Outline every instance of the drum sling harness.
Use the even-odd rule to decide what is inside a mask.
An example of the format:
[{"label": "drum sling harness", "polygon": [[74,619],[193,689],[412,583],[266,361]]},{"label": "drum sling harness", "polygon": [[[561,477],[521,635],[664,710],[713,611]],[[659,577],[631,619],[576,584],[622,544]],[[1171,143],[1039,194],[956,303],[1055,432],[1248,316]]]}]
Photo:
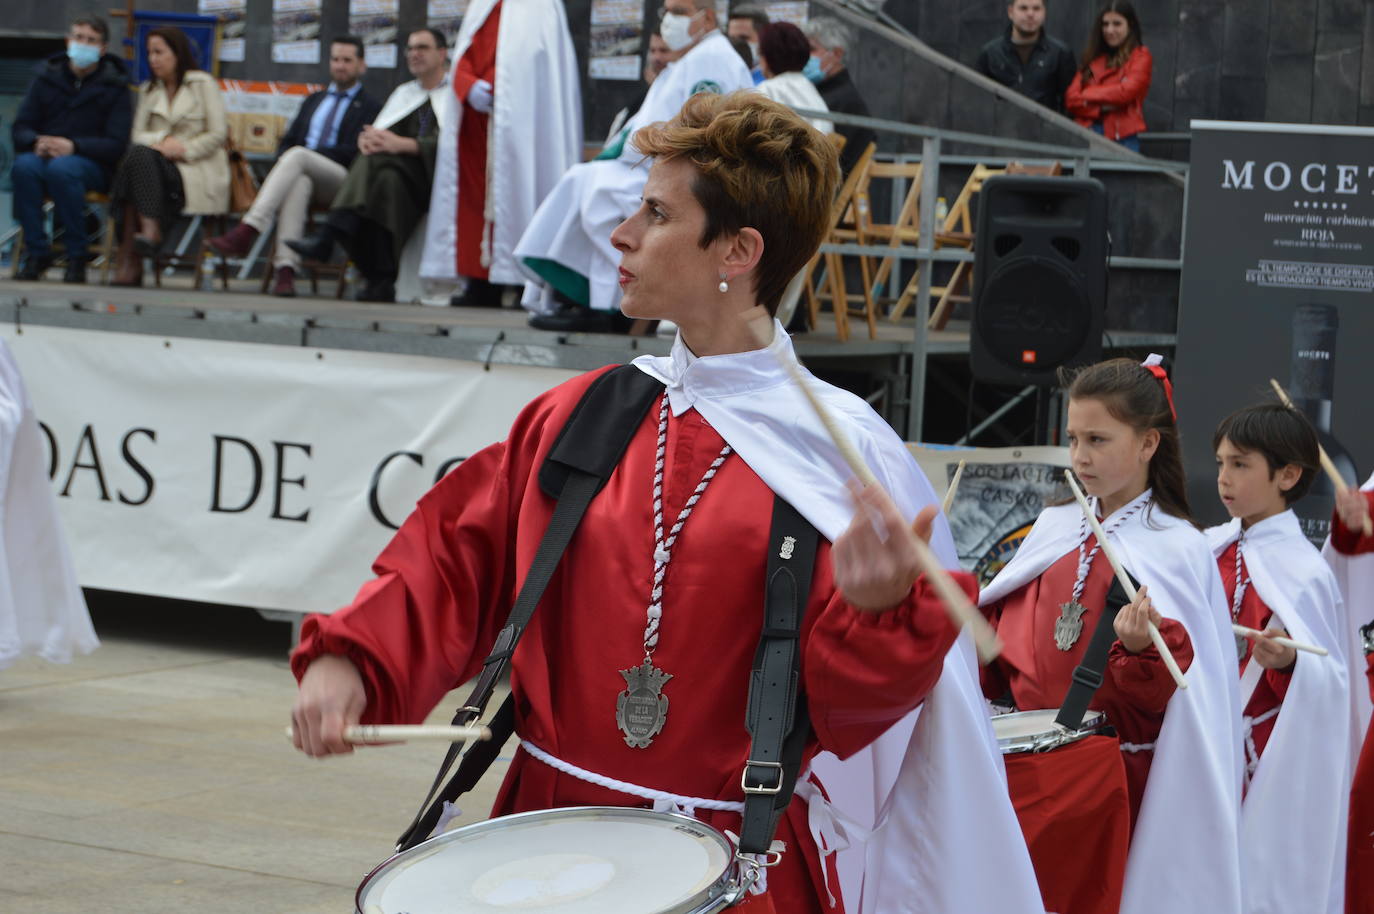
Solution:
[{"label": "drum sling harness", "polygon": [[[1096,692],[1103,682],[1111,646],[1117,638],[1114,627],[1114,620],[1121,609],[1130,603],[1119,580],[1114,579],[1106,597],[1104,609],[1096,625],[1090,642],[1071,677],[1071,681],[1054,722],[1070,730],[1078,730]],[[1138,591],[1139,585],[1132,576],[1132,580]]]},{"label": "drum sling harness", "polygon": [[[800,688],[800,628],[809,593],[819,533],[781,498],[775,496],[765,588],[765,618],[753,666],[745,722],[753,740],[740,782],[746,799],[738,851],[748,854],[768,854],[778,821],[789,805],[811,729],[806,699]],[[558,501],[521,589],[468,698],[453,719],[453,725],[470,726],[481,718],[541,597],[588,506],[615,469],[648,410],[663,391],[662,383],[626,364],[603,374],[592,383],[569,417],[539,471],[539,488]],[[397,852],[412,848],[432,835],[445,805],[471,789],[489,768],[514,730],[514,697],[509,695],[489,724],[493,737],[469,747],[447,785],[443,781],[465,744],[456,741],[448,751],[416,817],[398,839]]]}]

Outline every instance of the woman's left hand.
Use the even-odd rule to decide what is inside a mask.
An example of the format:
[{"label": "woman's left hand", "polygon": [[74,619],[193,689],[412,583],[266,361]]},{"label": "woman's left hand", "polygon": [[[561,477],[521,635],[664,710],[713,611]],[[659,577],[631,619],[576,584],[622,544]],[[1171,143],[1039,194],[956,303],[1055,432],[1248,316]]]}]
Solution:
[{"label": "woman's left hand", "polygon": [[1265,637],[1253,638],[1252,658],[1265,669],[1279,671],[1286,670],[1297,661],[1297,650],[1272,642],[1271,637],[1288,637],[1287,631],[1281,628],[1269,628],[1264,633]]},{"label": "woman's left hand", "polygon": [[186,149],[183,143],[177,137],[169,136],[163,139],[155,148],[165,157],[173,161],[177,161],[185,159]]},{"label": "woman's left hand", "polygon": [[1147,587],[1143,585],[1138,590],[1135,600],[1120,610],[1114,621],[1114,628],[1119,639],[1125,649],[1132,653],[1139,653],[1151,645],[1149,623],[1153,622],[1157,628],[1163,621],[1162,616],[1155,610],[1147,593]]},{"label": "woman's left hand", "polygon": [[[921,571],[916,547],[906,529],[906,523],[890,497],[880,486],[872,485],[861,489],[855,488],[856,513],[848,528],[834,543],[832,555],[835,583],[845,600],[856,609],[863,612],[881,612],[895,607],[906,598]],[[932,504],[921,511],[913,526],[915,534],[928,543],[937,508]]]}]

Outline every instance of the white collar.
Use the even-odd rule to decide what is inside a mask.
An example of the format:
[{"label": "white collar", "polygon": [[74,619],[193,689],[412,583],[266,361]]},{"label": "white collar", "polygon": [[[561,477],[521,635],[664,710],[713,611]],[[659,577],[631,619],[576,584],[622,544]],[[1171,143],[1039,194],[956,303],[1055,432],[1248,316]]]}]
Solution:
[{"label": "white collar", "polygon": [[680,415],[704,399],[718,400],[743,395],[752,395],[786,384],[789,379],[778,359],[796,360],[792,343],[781,323],[773,319],[773,341],[765,348],[713,356],[699,357],[692,353],[679,331],[668,357],[643,356],[633,361],[637,367],[664,383],[667,388],[671,410],[674,416]]}]

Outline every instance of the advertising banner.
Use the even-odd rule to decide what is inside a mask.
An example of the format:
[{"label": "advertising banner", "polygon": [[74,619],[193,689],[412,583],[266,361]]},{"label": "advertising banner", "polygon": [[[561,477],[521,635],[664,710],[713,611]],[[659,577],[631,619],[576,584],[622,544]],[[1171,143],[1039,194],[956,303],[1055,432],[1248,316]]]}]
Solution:
[{"label": "advertising banner", "polygon": [[962,568],[977,575],[980,587],[986,586],[1014,554],[1042,509],[1048,504],[1071,497],[1062,475],[1069,462],[1067,448],[1050,446],[1015,448],[960,448],[923,445],[907,445],[942,499],[962,459],[966,464],[949,511],[949,520]]},{"label": "advertising banner", "polygon": [[222,342],[97,331],[10,325],[0,329],[25,378],[48,448],[49,471],[82,586],[276,610],[329,612],[347,603],[370,574],[370,564],[421,495],[443,474],[479,449],[503,439],[519,410],[533,397],[573,376],[574,372],[375,353]]},{"label": "advertising banner", "polygon": [[[1276,402],[1269,379],[1278,380],[1317,428],[1323,445],[1349,483],[1365,478],[1374,454],[1374,426],[1368,422],[1363,401],[1371,389],[1371,367],[1359,347],[1374,335],[1374,128],[1207,121],[1193,121],[1179,316],[1175,389],[1192,508],[1209,525],[1228,519],[1216,495],[1212,434],[1220,420],[1237,408],[1261,402]],[[1324,475],[1319,475],[1311,493],[1294,506],[1310,539],[1319,545],[1328,532],[1334,489]]]}]

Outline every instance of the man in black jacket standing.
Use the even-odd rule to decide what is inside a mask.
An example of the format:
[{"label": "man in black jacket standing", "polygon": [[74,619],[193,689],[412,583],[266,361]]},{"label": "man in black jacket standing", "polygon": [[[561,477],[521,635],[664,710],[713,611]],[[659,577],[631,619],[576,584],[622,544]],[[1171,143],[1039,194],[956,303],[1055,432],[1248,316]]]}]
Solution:
[{"label": "man in black jacket standing", "polygon": [[[814,82],[829,111],[844,114],[867,117],[871,113],[846,69],[847,58],[856,47],[857,39],[854,29],[835,18],[822,16],[809,19],[802,28],[811,45],[811,57],[803,72]],[[846,144],[840,155],[841,176],[846,176],[869,144],[874,142],[876,135],[870,128],[850,126],[836,123],[835,131],[846,138]]]},{"label": "man in black jacket standing", "polygon": [[1045,0],[1011,0],[1007,8],[1010,23],[1005,34],[985,44],[979,54],[976,65],[979,72],[1015,90],[1052,110],[1062,113],[1064,94],[1076,72],[1075,55],[1065,44],[1047,35],[1043,28],[1046,12]]},{"label": "man in black jacket standing", "polygon": [[346,178],[349,166],[358,153],[358,139],[363,126],[374,121],[382,105],[363,89],[360,79],[366,68],[362,41],[352,35],[335,38],[330,45],[331,87],[308,97],[278,145],[278,160],[265,179],[252,206],[235,229],[206,242],[214,250],[222,255],[240,257],[249,253],[258,236],[276,220],[278,241],[274,262],[273,294],[286,297],[295,296],[294,279],[302,259],[286,242],[302,238],[310,205],[328,207]]},{"label": "man in black jacket standing", "polygon": [[41,66],[20,107],[11,132],[16,156],[12,168],[14,217],[23,228],[26,256],[17,278],[37,281],[55,261],[43,216],[44,197],[52,198],[57,223],[62,227],[68,261],[64,281],[85,283],[89,241],[84,216],[86,192],[107,189],[113,169],[128,146],[132,120],[132,103],[128,71],[122,59],[106,53],[108,25],[94,16],[74,19],[67,36],[67,51],[50,57]]}]

